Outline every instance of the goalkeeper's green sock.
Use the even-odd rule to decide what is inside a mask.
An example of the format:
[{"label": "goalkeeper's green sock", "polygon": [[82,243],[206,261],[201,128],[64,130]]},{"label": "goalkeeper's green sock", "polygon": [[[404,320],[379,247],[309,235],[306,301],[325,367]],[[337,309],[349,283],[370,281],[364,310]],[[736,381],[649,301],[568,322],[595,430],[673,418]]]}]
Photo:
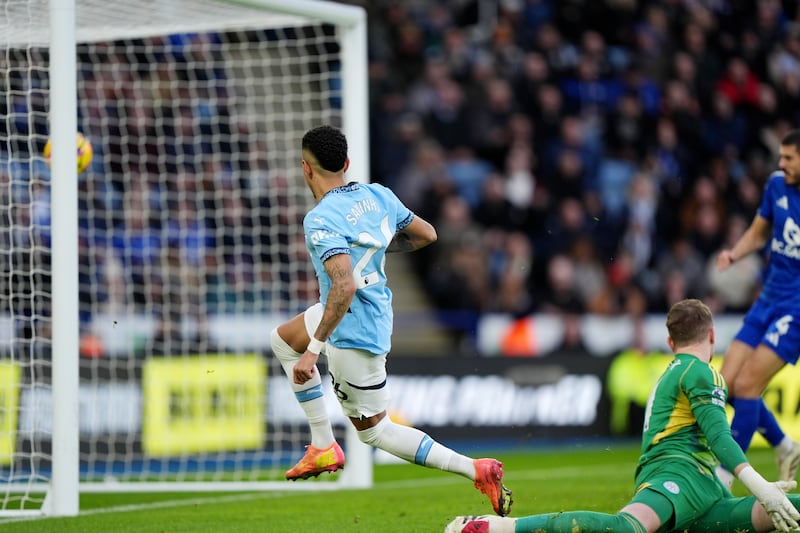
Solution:
[{"label": "goalkeeper's green sock", "polygon": [[572,512],[552,513],[516,518],[515,533],[645,533],[645,528],[632,516],[626,513],[610,514],[586,511],[570,511]]}]

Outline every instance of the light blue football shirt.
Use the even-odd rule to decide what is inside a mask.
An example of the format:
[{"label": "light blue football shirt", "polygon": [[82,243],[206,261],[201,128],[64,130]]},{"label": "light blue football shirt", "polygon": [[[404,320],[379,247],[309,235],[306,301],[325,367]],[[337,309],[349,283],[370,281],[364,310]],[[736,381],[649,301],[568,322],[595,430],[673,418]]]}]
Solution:
[{"label": "light blue football shirt", "polygon": [[391,190],[379,184],[363,184],[352,182],[347,185],[331,189],[305,217],[303,224],[306,244],[319,282],[320,300],[325,305],[332,285],[323,265],[326,260],[337,254],[350,254],[357,289],[348,311],[327,341],[336,347],[362,349],[379,356],[390,352],[393,322],[392,293],[386,285],[385,264],[386,249],[396,233],[406,227],[413,219],[414,215],[395,195]]},{"label": "light blue football shirt", "polygon": [[797,187],[786,184],[782,171],[778,171],[769,176],[758,214],[772,223],[772,235],[767,246],[770,255],[766,278],[763,285],[762,294],[776,304],[800,307],[800,244],[800,192]]}]

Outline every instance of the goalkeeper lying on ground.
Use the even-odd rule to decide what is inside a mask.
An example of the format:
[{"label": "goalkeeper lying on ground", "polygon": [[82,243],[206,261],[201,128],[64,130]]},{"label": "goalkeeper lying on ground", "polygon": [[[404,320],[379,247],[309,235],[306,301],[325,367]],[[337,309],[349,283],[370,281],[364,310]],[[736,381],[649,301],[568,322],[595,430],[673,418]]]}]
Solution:
[{"label": "goalkeeper lying on ground", "polygon": [[[641,455],[635,473],[635,493],[631,501],[616,514],[577,511],[543,514],[517,518],[506,518],[494,516],[458,517],[447,526],[445,533],[608,533],[648,533],[676,531],[694,533],[744,533],[798,530],[800,495],[787,496],[785,492],[797,486],[795,481],[768,482],[748,464],[744,454],[732,437],[725,412],[727,387],[719,372],[708,364],[714,352],[714,330],[711,310],[699,300],[684,300],[673,305],[667,316],[668,342],[675,356],[650,395],[645,415]],[[735,498],[714,474],[717,461],[736,476],[754,496]]]}]

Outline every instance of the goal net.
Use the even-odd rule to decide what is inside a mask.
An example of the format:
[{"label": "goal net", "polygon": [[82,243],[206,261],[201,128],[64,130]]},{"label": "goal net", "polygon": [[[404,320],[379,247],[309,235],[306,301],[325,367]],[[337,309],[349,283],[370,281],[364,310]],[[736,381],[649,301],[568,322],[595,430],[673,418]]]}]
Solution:
[{"label": "goal net", "polygon": [[[313,0],[231,2],[219,0],[74,0],[75,44],[49,42],[53,31],[47,0],[4,0],[0,26],[0,516],[30,513],[61,514],[48,502],[70,488],[69,482],[54,488],[60,448],[74,446],[80,491],[324,489],[371,484],[371,455],[355,437],[328,389],[329,410],[349,461],[344,472],[321,481],[283,482],[283,472],[300,458],[309,439],[307,422],[269,345],[269,330],[317,300],[317,283],[304,246],[301,220],[313,201],[301,174],[299,140],[307,129],[324,123],[343,127],[353,148],[350,179],[367,179],[365,18],[362,8]],[[88,169],[76,177],[77,207],[66,205],[53,191],[63,171],[46,163],[41,151],[49,138],[75,138],[53,130],[51,106],[59,91],[77,90],[77,128],[90,142],[95,153]],[[56,228],[77,224],[75,280],[53,256]],[[74,45],[76,86],[56,87],[54,48]],[[59,375],[57,363],[73,356],[79,370],[74,384],[65,383],[66,398],[52,394]],[[54,324],[75,324],[77,347],[53,338]],[[55,288],[75,294],[75,313],[54,307]],[[76,443],[62,441],[53,429],[59,422],[77,429]],[[75,420],[68,408],[59,412],[61,404],[77,404]]]}]

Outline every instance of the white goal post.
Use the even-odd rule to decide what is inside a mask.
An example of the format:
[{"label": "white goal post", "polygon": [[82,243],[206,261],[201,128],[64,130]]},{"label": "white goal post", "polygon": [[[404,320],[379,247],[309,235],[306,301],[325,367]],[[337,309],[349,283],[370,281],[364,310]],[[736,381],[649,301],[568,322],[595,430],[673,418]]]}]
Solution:
[{"label": "white goal post", "polygon": [[[322,0],[6,0],[0,28],[0,518],[31,515],[76,516],[79,492],[274,490],[328,490],[369,487],[372,483],[372,454],[342,415],[329,386],[326,391],[335,431],[344,444],[348,464],[341,474],[294,484],[283,480],[283,472],[301,456],[309,438],[307,424],[268,342],[271,328],[311,304],[317,296],[316,282],[303,242],[301,220],[313,201],[300,172],[300,138],[307,129],[326,122],[343,128],[351,145],[349,180],[369,180],[366,12],[361,7]],[[78,174],[75,163],[75,131],[83,132],[95,154],[87,171]],[[48,138],[53,146],[49,165],[41,152]]]}]

